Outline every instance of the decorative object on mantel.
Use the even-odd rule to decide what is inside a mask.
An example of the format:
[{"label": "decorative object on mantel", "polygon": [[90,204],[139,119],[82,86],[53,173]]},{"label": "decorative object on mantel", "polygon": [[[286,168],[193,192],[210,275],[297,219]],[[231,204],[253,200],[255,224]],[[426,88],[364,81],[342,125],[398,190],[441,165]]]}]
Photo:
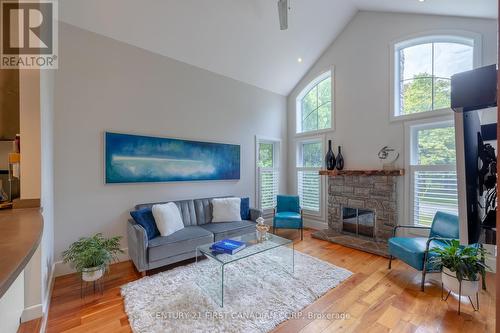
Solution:
[{"label": "decorative object on mantel", "polygon": [[[484,248],[480,247],[476,244],[467,246],[461,246],[459,240],[445,240],[446,245],[443,248],[435,247],[429,250],[437,255],[430,259],[430,263],[442,266],[442,299],[446,301],[452,291],[459,295],[458,308],[458,314],[460,314],[460,303],[461,296],[467,296],[474,310],[479,311],[479,299],[478,295],[479,289],[479,278],[482,277],[483,285],[483,289],[486,289],[485,281],[486,271],[489,267],[484,263],[487,253]],[[447,288],[449,291],[445,299],[443,297],[443,289]],[[475,307],[471,297],[476,297],[476,305]]]},{"label": "decorative object on mantel", "polygon": [[327,170],[334,170],[336,166],[336,161],[335,156],[332,149],[332,140],[328,140],[329,149],[325,157],[325,161]]},{"label": "decorative object on mantel", "polygon": [[391,161],[386,163],[383,163],[383,169],[386,170],[394,170],[395,168],[395,163],[398,159],[400,155],[399,153],[395,152],[395,150],[394,149],[389,147],[390,146],[384,146],[378,153],[378,158],[382,161],[384,161],[388,159],[390,155],[395,155],[395,157],[392,157]]},{"label": "decorative object on mantel", "polygon": [[338,154],[336,160],[336,169],[340,171],[343,170],[344,166],[344,159],[341,150],[341,146],[339,146],[338,149]]},{"label": "decorative object on mantel", "polygon": [[267,240],[267,232],[269,231],[270,227],[270,226],[264,224],[265,221],[263,217],[260,217],[256,219],[257,225],[256,227],[257,231],[257,238],[259,242],[263,242],[263,241]]},{"label": "decorative object on mantel", "polygon": [[404,169],[396,169],[392,170],[337,170],[320,170],[319,173],[320,175],[333,177],[338,176],[402,176],[406,173]]},{"label": "decorative object on mantel", "polygon": [[[110,263],[118,260],[117,255],[124,252],[120,247],[121,236],[117,236],[110,238],[105,238],[100,232],[91,237],[85,238],[81,238],[77,241],[71,244],[69,248],[62,253],[63,263],[68,263],[80,273],[82,282],[94,282],[94,293],[96,286],[96,281],[101,281]],[[102,283],[97,284],[102,293]],[[83,288],[81,284],[81,296],[83,296]]]}]

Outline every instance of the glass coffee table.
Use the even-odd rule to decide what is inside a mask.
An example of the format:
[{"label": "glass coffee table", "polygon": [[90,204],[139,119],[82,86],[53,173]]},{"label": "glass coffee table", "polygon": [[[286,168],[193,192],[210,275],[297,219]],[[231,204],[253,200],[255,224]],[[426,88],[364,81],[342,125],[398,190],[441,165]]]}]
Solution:
[{"label": "glass coffee table", "polygon": [[[196,265],[198,268],[196,275],[196,282],[204,292],[210,295],[216,302],[219,306],[224,307],[224,289],[228,278],[227,265],[235,265],[249,257],[262,256],[267,256],[266,259],[273,258],[266,261],[270,269],[281,269],[293,275],[294,269],[294,248],[293,241],[268,233],[266,240],[259,242],[255,232],[245,235],[228,238],[246,243],[246,247],[233,255],[213,253],[210,248],[213,243],[207,244],[197,247],[196,251]],[[199,262],[202,257],[208,257],[208,262]],[[202,269],[200,264],[204,264]]]}]

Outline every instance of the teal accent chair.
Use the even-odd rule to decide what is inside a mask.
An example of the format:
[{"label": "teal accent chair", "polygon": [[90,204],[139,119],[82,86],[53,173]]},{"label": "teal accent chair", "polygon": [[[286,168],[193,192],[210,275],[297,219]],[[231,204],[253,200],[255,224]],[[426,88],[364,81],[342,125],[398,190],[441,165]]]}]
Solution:
[{"label": "teal accent chair", "polygon": [[[435,247],[441,247],[445,246],[447,240],[455,239],[459,239],[459,225],[458,216],[438,211],[434,217],[431,227],[418,226],[412,225],[398,225],[394,228],[393,237],[388,240],[388,247],[390,256],[389,265],[389,269],[391,269],[392,258],[397,258],[409,265],[422,272],[421,289],[424,292],[425,276],[427,272],[437,272],[441,270],[441,267],[435,267],[428,260],[435,255],[428,251]],[[396,237],[397,230],[402,228],[411,229],[419,229],[430,230],[429,237]]]},{"label": "teal accent chair", "polygon": [[299,229],[301,236],[301,240],[303,240],[303,216],[299,201],[299,197],[291,195],[277,195],[277,205],[274,211],[273,226],[273,232],[275,234],[276,228],[289,229]]}]

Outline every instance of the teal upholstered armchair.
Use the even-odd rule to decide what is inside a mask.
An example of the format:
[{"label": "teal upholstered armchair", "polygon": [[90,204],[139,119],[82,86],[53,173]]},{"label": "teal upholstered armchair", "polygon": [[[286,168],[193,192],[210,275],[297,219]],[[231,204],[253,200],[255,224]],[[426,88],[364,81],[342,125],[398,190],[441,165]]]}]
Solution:
[{"label": "teal upholstered armchair", "polygon": [[275,233],[276,228],[291,229],[300,229],[301,239],[303,241],[303,218],[298,196],[286,195],[277,195],[277,205],[274,211],[273,226],[273,233]]},{"label": "teal upholstered armchair", "polygon": [[[428,251],[434,247],[443,247],[446,240],[455,239],[459,239],[459,222],[457,216],[437,211],[434,217],[431,227],[408,225],[399,225],[394,228],[394,236],[388,240],[389,255],[390,253],[389,268],[390,270],[393,257],[401,260],[418,270],[422,272],[421,290],[424,291],[425,278],[426,272],[435,272],[440,271],[441,267],[436,267],[429,263],[429,258],[435,255]],[[429,237],[396,237],[397,230],[401,228],[422,229],[430,230]]]}]

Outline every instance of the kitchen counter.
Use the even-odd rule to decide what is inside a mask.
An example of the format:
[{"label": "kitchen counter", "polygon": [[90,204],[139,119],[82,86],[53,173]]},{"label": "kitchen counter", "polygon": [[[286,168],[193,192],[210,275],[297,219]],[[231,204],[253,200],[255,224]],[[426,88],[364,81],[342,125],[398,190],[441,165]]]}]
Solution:
[{"label": "kitchen counter", "polygon": [[0,210],[0,299],[23,270],[30,260],[38,246],[42,235],[43,227],[43,219],[40,208],[31,208],[27,209],[18,209]]}]

